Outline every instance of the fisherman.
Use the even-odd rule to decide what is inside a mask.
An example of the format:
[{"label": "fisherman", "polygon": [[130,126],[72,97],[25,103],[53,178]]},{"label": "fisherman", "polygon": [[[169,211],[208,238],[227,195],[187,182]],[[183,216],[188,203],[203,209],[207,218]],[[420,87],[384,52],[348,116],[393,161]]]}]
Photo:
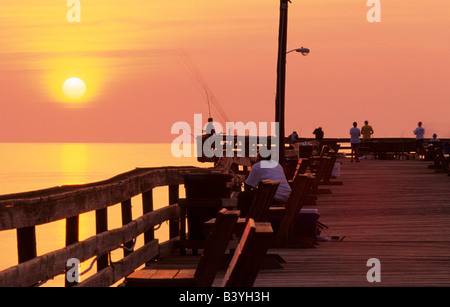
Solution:
[{"label": "fisherman", "polygon": [[258,162],[253,165],[247,178],[245,181],[246,191],[239,193],[238,200],[238,208],[241,212],[241,217],[245,217],[248,212],[254,196],[256,195],[256,188],[261,180],[268,180],[279,181],[280,183],[274,197],[274,201],[273,204],[281,204],[286,203],[290,195],[291,191],[290,185],[287,181],[283,168],[279,163],[271,159],[271,156],[263,157],[258,154]]},{"label": "fisherman", "polygon": [[320,127],[316,128],[313,132],[314,136],[315,134],[315,139],[318,141],[323,140],[324,136],[324,131],[323,133],[322,127]]},{"label": "fisherman", "polygon": [[292,131],[294,132],[288,136],[288,139],[291,144],[292,144],[297,141],[298,141],[299,137],[296,131]]},{"label": "fisherman", "polygon": [[209,117],[211,118],[208,118],[208,123],[207,123],[205,128],[205,132],[208,137],[214,135],[215,135],[215,128],[213,122],[213,118]]}]

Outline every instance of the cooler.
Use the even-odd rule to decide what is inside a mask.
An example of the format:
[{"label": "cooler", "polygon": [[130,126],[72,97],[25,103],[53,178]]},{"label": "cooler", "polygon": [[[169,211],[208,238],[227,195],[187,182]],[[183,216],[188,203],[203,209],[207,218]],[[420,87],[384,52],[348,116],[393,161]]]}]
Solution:
[{"label": "cooler", "polygon": [[294,226],[294,230],[293,232],[294,236],[309,237],[316,237],[316,231],[318,223],[318,220],[320,216],[317,209],[301,209],[299,216]]}]

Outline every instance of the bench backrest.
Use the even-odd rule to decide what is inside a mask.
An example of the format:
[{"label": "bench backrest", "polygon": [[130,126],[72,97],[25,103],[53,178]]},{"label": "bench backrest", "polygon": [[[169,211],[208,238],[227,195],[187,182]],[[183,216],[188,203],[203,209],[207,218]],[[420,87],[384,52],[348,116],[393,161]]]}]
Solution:
[{"label": "bench backrest", "polygon": [[258,185],[257,193],[256,194],[249,209],[249,211],[246,217],[247,222],[251,218],[256,222],[263,222],[267,221],[270,206],[272,203],[276,192],[280,183],[279,181],[266,180],[262,180]]},{"label": "bench backrest", "polygon": [[233,210],[221,209],[217,215],[216,220],[207,237],[206,243],[195,273],[196,283],[197,286],[210,287],[214,280],[233,232],[240,213],[238,210]]},{"label": "bench backrest", "polygon": [[222,284],[223,287],[252,287],[259,271],[261,263],[267,251],[271,239],[273,235],[273,231],[270,223],[255,223],[253,219],[249,219],[243,234],[234,254],[224,278]]},{"label": "bench backrest", "polygon": [[294,226],[300,212],[300,211],[306,200],[312,184],[315,179],[314,175],[308,174],[299,174],[295,179],[293,185],[291,194],[286,205],[286,211],[281,221],[279,229],[277,233],[277,240],[287,240],[289,236],[293,233]]},{"label": "bench backrest", "polygon": [[327,164],[324,171],[323,177],[321,178],[323,182],[328,182],[331,178],[333,170],[335,164],[337,159],[337,155],[334,153],[328,153],[329,160],[327,160]]}]

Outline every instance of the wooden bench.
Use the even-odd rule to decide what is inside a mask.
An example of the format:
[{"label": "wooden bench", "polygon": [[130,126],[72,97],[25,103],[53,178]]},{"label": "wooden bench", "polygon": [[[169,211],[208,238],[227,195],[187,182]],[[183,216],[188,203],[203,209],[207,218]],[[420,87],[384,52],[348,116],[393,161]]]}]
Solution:
[{"label": "wooden bench", "polygon": [[331,158],[327,156],[321,156],[317,157],[313,157],[312,160],[313,160],[310,167],[313,174],[315,174],[315,178],[312,184],[312,193],[315,194],[330,194],[332,190],[328,189],[319,189],[319,185],[324,178],[328,168],[330,167],[331,163]]},{"label": "wooden bench", "polygon": [[431,145],[426,148],[427,153],[429,154],[430,158],[434,163],[433,165],[428,165],[428,168],[435,169],[436,174],[437,173],[449,173],[450,176],[450,171],[449,162],[446,158],[444,154],[443,148],[440,146],[435,146]]},{"label": "wooden bench", "polygon": [[334,180],[332,180],[332,174],[335,164],[337,160],[337,153],[335,152],[328,152],[326,156],[330,159],[326,161],[327,163],[324,170],[323,176],[322,177],[320,182],[319,180],[319,185],[342,185],[343,183],[342,181]]},{"label": "wooden bench", "polygon": [[[279,181],[266,180],[262,180],[258,185],[256,194],[255,194],[248,212],[245,218],[239,218],[238,221],[237,231],[236,234],[240,237],[244,229],[246,222],[251,218],[256,222],[266,222],[269,214],[269,209],[273,202],[275,194],[277,190],[280,183]],[[214,218],[207,221],[203,224],[204,232],[210,231],[209,230],[215,222],[215,218]]]},{"label": "wooden bench", "polygon": [[306,242],[306,246],[310,246],[314,244],[314,240],[294,238],[293,233],[295,224],[297,220],[301,210],[307,199],[307,197],[311,190],[311,187],[315,179],[314,175],[308,174],[299,174],[294,181],[292,191],[287,203],[285,206],[277,207],[270,207],[269,220],[274,221],[279,220],[279,228],[274,238],[273,247],[279,247],[298,246],[302,245],[302,240]]},{"label": "wooden bench", "polygon": [[266,222],[268,217],[270,207],[273,202],[276,192],[280,184],[279,181],[266,180],[262,180],[258,185],[256,194],[249,209],[246,219],[247,221],[251,218],[256,222]]},{"label": "wooden bench", "polygon": [[125,280],[125,285],[129,287],[146,287],[195,286],[208,287],[212,285],[233,232],[240,213],[238,210],[233,210],[221,209],[218,213],[214,224],[207,238],[204,250],[197,265],[196,269],[183,268],[169,269],[155,268],[157,269],[148,268],[137,271],[127,276]]},{"label": "wooden bench", "polygon": [[331,157],[324,155],[320,156],[313,156],[309,158],[299,159],[299,166],[296,175],[301,174],[307,174],[308,168],[310,174],[314,174],[315,176],[311,189],[311,193],[315,195],[320,194],[330,194],[332,190],[326,189],[319,189],[319,184],[323,181],[329,180],[331,177],[332,168],[334,165],[333,159]]},{"label": "wooden bench", "polygon": [[267,251],[270,242],[273,237],[273,231],[270,223],[257,223],[252,219],[250,218],[247,223],[245,229],[223,280],[221,286],[226,287],[252,287],[259,271]]},{"label": "wooden bench", "polygon": [[[242,235],[249,219],[252,219],[256,222],[267,222],[270,208],[273,203],[274,197],[280,183],[279,181],[266,180],[262,180],[258,185],[256,193],[249,210],[245,218],[240,217],[235,227],[234,236],[240,238]],[[277,255],[269,254],[263,262],[263,267],[274,269],[283,267],[279,264],[285,262],[282,258]],[[204,223],[204,232],[207,233],[215,223],[215,218],[214,218]],[[230,249],[234,250],[237,244],[237,240],[233,240],[230,244]],[[229,257],[225,263],[228,265],[231,258],[230,253],[225,256]]]},{"label": "wooden bench", "polygon": [[[191,198],[189,199],[179,199],[178,204],[180,208],[180,240],[176,243],[176,247],[180,249],[180,254],[186,254],[186,249],[191,249],[194,254],[198,254],[198,249],[204,248],[205,244],[205,237],[203,236],[204,232],[202,226],[204,222],[211,219],[211,215],[215,215],[221,208],[232,209],[236,209],[237,205],[237,199],[233,198]],[[194,236],[187,235],[186,219],[187,213],[190,208],[198,209],[199,208],[204,208],[205,216],[195,216],[196,224],[191,221],[189,234],[194,233]],[[188,216],[188,219],[193,218]]]}]

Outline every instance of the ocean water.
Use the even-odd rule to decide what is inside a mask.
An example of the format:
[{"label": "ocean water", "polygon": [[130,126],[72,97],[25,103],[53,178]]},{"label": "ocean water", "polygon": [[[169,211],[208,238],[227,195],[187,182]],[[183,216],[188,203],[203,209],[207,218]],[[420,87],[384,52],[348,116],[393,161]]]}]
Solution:
[{"label": "ocean water", "polygon": [[[70,184],[82,184],[104,180],[139,167],[182,166],[191,166],[208,167],[212,164],[198,163],[195,157],[175,158],[171,152],[171,144],[133,144],[89,143],[0,143],[0,195],[29,191]],[[65,233],[65,221],[63,220],[36,227],[37,245],[37,254],[41,255],[64,247]],[[17,257],[16,230],[0,231],[0,271],[18,263]],[[80,216],[80,241],[95,235],[95,213],[87,213]],[[120,204],[108,208],[108,228],[113,229],[121,226]],[[166,206],[168,202],[168,189],[164,187],[154,189],[154,204],[155,208]],[[142,216],[142,202],[140,196],[132,198],[133,218]],[[161,240],[167,240],[168,225],[163,225],[154,235]],[[45,286],[62,286],[65,278],[62,276],[46,282]],[[81,272],[90,266],[90,261],[81,264]],[[180,197],[184,197],[184,187],[180,186]],[[142,244],[142,238],[136,242],[136,249]],[[81,277],[84,278],[89,276],[91,272]],[[122,253],[121,249],[116,253]]]}]

